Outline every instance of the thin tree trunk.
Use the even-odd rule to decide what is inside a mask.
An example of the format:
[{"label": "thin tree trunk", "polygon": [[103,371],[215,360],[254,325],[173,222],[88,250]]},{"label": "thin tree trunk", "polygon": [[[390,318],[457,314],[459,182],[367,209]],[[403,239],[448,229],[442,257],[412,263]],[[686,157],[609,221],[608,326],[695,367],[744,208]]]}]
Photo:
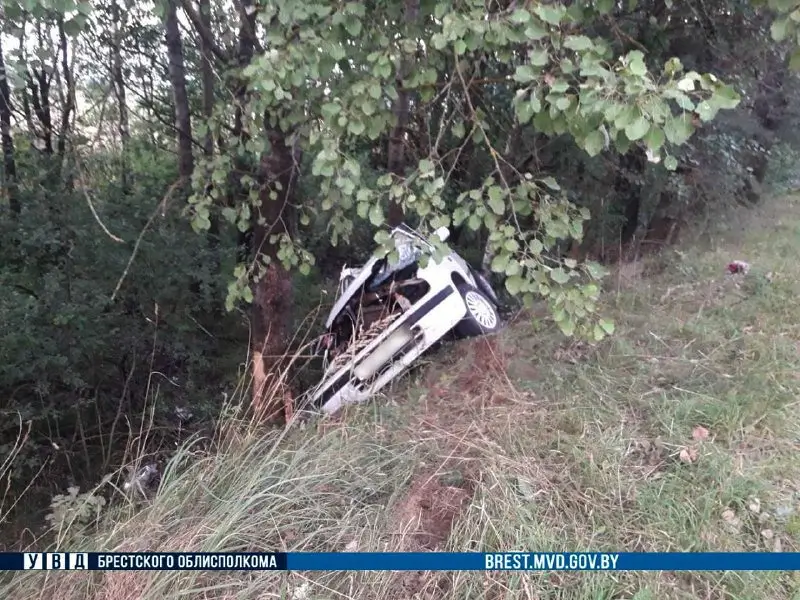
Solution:
[{"label": "thin tree trunk", "polygon": [[[240,70],[246,67],[253,58],[254,50],[254,40],[251,34],[255,20],[255,12],[249,18],[246,14],[240,14],[240,26],[238,34],[237,65]],[[234,88],[233,92],[235,100],[233,134],[241,147],[247,142],[248,133],[243,128],[243,113],[247,100],[247,84],[241,77],[235,77],[234,82]],[[246,195],[242,189],[241,180],[241,174],[248,171],[249,167],[238,152],[234,151],[233,163],[236,171],[230,175],[230,190],[229,205],[236,205],[238,199]],[[237,262],[245,263],[250,260],[252,252],[252,229],[245,232],[239,232],[237,238]],[[252,0],[244,0],[247,6],[252,6]]]},{"label": "thin tree trunk", "polygon": [[[410,107],[410,93],[403,87],[403,82],[408,76],[413,65],[412,61],[408,59],[402,59],[396,79],[398,94],[392,108],[396,123],[389,140],[387,152],[387,167],[390,173],[402,178],[405,174],[406,165],[405,138],[408,126]],[[390,226],[396,226],[402,223],[404,219],[404,209],[397,199],[393,199],[390,204],[388,217]],[[419,11],[419,0],[405,0],[404,9],[404,16],[407,26],[416,22]]]},{"label": "thin tree trunk", "polygon": [[[53,133],[50,100],[49,96],[50,88],[50,79],[44,67],[40,69],[33,69],[33,76],[28,72],[28,85],[32,94],[33,107],[42,128],[42,137],[44,153],[50,157],[53,153],[52,137]],[[44,40],[41,29],[41,24],[37,22],[37,36],[39,48],[44,47]],[[35,84],[33,78],[36,79]]]},{"label": "thin tree trunk", "polygon": [[[58,136],[57,147],[60,169],[63,169],[63,164],[65,160],[66,146],[67,137],[69,132],[70,121],[75,105],[75,89],[74,80],[69,62],[67,37],[64,28],[63,18],[59,18],[58,24],[59,38],[59,47],[61,54],[61,68],[65,87],[61,120]],[[71,176],[64,186],[68,189],[72,188]]]},{"label": "thin tree trunk", "polygon": [[[214,104],[214,93],[215,83],[213,65],[213,51],[211,50],[210,43],[200,36],[201,62],[202,84],[202,94],[203,116],[208,121],[212,116]],[[199,18],[205,30],[211,31],[211,6],[209,0],[199,0]],[[212,130],[207,128],[205,137],[203,142],[204,154],[207,158],[213,157],[214,145]]]},{"label": "thin tree trunk", "polygon": [[5,66],[2,44],[2,36],[0,36],[0,136],[2,143],[4,174],[4,187],[7,191],[9,206],[12,214],[18,215],[21,211],[21,206],[17,193],[16,172],[15,153],[13,139],[11,133],[11,120],[12,108],[10,92]]},{"label": "thin tree trunk", "polygon": [[120,138],[121,148],[120,175],[123,194],[127,194],[129,190],[127,156],[129,147],[130,133],[128,110],[126,100],[126,93],[122,58],[121,53],[122,40],[124,33],[124,23],[121,23],[119,5],[115,1],[112,5],[112,17],[115,24],[115,28],[112,50],[112,84],[117,102],[118,118],[118,131]]},{"label": "thin tree trunk", "polygon": [[172,87],[175,107],[175,121],[178,137],[179,174],[186,184],[188,183],[194,168],[192,149],[191,123],[187,91],[183,51],[177,14],[176,0],[168,0],[165,22],[165,36],[168,55],[169,71],[169,76]]},{"label": "thin tree trunk", "polygon": [[49,83],[44,73],[34,69],[33,74],[27,73],[28,83],[27,81],[28,88],[31,94],[31,102],[33,106],[33,110],[41,127],[39,135],[42,144],[41,149],[49,156],[53,154],[52,135],[52,126],[49,101]]},{"label": "thin tree trunk", "polygon": [[[28,127],[29,134],[32,136],[36,136],[36,127],[35,127],[31,110],[31,103],[28,94],[28,87],[24,85],[21,89],[22,103],[23,113],[25,117],[25,121]],[[27,43],[24,29],[20,32],[19,43],[19,52],[23,63],[27,63]]]},{"label": "thin tree trunk", "polygon": [[[202,110],[207,126],[203,142],[203,154],[207,160],[212,160],[214,153],[214,140],[210,122],[213,113],[215,93],[215,81],[213,65],[214,55],[211,46],[212,40],[207,40],[201,34],[200,39],[201,62],[202,100]],[[221,262],[219,254],[220,228],[219,216],[213,212],[210,216],[210,225],[208,233],[208,241],[212,264],[211,268],[212,272],[219,276]],[[210,0],[199,0],[198,18],[204,31],[211,33],[211,7]],[[213,309],[212,313],[218,317],[222,306],[221,299],[217,293],[217,286],[213,285],[211,292]]]}]

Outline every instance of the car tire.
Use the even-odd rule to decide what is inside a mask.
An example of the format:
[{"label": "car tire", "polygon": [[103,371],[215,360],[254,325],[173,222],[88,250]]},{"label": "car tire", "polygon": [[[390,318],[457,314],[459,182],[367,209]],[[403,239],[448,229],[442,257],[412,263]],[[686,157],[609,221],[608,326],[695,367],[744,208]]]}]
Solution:
[{"label": "car tire", "polygon": [[500,316],[492,300],[475,287],[467,284],[463,284],[457,287],[466,306],[466,313],[463,319],[455,328],[455,333],[460,337],[474,337],[499,331],[501,324]]},{"label": "car tire", "polygon": [[485,276],[475,269],[471,269],[473,277],[476,282],[478,290],[487,298],[492,301],[495,307],[500,307],[500,302],[494,290]]}]

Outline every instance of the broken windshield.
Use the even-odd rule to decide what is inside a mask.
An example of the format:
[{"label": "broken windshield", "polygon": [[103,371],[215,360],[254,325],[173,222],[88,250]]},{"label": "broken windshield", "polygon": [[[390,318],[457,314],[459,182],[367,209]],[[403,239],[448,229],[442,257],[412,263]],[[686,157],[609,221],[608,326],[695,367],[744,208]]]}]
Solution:
[{"label": "broken windshield", "polygon": [[412,265],[420,258],[422,251],[418,246],[414,244],[412,239],[407,237],[403,236],[404,239],[397,239],[396,247],[399,256],[397,262],[391,265],[388,259],[383,259],[381,267],[372,279],[368,289],[373,290],[389,279],[394,274]]}]

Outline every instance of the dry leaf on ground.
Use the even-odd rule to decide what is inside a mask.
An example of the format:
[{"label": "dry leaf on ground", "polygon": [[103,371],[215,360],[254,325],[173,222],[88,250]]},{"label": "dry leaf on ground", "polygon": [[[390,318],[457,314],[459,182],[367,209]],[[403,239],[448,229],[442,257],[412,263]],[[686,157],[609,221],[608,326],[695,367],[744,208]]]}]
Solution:
[{"label": "dry leaf on ground", "polygon": [[693,429],[692,436],[693,440],[698,441],[702,441],[706,440],[709,436],[709,430],[702,426],[698,425]]},{"label": "dry leaf on ground", "polygon": [[696,462],[698,458],[698,452],[696,447],[692,446],[689,446],[682,449],[679,454],[679,459],[683,462],[689,464]]}]

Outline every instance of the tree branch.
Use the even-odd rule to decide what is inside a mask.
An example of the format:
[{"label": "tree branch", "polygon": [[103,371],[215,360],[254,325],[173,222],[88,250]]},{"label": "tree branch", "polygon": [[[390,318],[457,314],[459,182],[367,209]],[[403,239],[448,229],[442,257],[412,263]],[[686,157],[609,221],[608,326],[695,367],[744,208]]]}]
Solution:
[{"label": "tree branch", "polygon": [[191,0],[180,0],[181,6],[199,35],[201,36],[208,49],[221,61],[227,63],[231,58],[217,44],[214,39],[213,33],[205,25],[192,4]]}]

